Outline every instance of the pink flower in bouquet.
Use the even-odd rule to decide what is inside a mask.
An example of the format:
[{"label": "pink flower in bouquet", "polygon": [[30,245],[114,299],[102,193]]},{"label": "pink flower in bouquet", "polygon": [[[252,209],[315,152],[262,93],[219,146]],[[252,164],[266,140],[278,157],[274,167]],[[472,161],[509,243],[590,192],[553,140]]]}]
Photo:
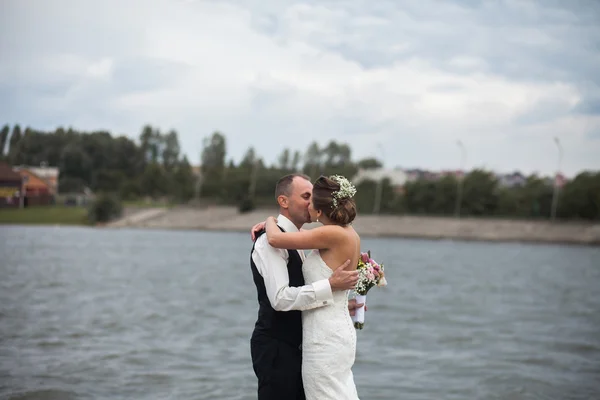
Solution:
[{"label": "pink flower in bouquet", "polygon": [[[361,296],[361,302],[366,303],[366,296],[368,291],[373,287],[386,286],[387,284],[385,279],[384,266],[379,264],[371,258],[370,251],[365,253],[361,252],[357,267],[359,274],[359,279],[354,290],[357,296]],[[357,310],[356,316],[353,316],[354,325],[356,329],[363,329],[364,325],[364,314]]]}]

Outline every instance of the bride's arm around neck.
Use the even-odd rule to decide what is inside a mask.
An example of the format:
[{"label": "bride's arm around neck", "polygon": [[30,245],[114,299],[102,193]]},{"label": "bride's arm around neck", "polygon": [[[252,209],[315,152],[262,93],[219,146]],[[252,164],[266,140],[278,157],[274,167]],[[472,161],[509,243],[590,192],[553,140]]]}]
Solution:
[{"label": "bride's arm around neck", "polygon": [[278,227],[273,217],[268,217],[266,224],[266,233],[269,245],[275,248],[286,249],[328,249],[340,243],[345,237],[344,230],[340,226],[332,225],[323,226],[308,230],[304,230],[297,232],[282,232]]}]

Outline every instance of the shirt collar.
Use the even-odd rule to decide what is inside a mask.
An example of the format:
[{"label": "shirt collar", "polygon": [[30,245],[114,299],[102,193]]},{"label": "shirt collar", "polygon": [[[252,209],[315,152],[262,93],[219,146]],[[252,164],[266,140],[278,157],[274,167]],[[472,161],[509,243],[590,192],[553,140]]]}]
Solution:
[{"label": "shirt collar", "polygon": [[296,232],[300,231],[298,229],[288,218],[281,214],[279,214],[277,218],[277,224],[287,232]]}]

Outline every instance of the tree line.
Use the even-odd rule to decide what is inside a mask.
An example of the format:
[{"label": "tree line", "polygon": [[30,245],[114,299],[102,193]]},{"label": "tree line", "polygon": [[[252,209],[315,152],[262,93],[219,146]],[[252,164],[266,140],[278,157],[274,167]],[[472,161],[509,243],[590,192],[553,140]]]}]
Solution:
[{"label": "tree line", "polygon": [[[199,156],[200,166],[199,176],[195,174],[187,157],[182,154],[177,132],[173,130],[165,132],[149,125],[144,126],[136,141],[124,135],[114,136],[108,131],[83,132],[72,129],[59,128],[50,132],[5,125],[0,133],[0,157],[12,165],[39,165],[43,163],[60,168],[59,193],[80,192],[86,187],[97,193],[108,193],[116,195],[123,200],[135,200],[143,198],[166,199],[175,203],[187,203],[193,200],[239,206],[242,211],[259,206],[275,205],[273,195],[275,182],[283,175],[293,172],[302,172],[314,179],[320,175],[340,174],[352,178],[361,169],[379,168],[383,164],[374,158],[353,159],[349,144],[332,141],[323,146],[313,141],[304,152],[293,149],[284,149],[275,164],[267,165],[254,148],[250,147],[238,164],[228,158],[226,136],[220,132],[215,132],[205,138]],[[451,216],[459,211],[461,216],[485,216],[547,219],[551,215],[553,192],[552,182],[545,178],[535,175],[528,176],[523,184],[511,187],[502,186],[492,171],[477,169],[468,173],[459,184],[455,176],[446,176],[436,180],[420,179],[405,184],[403,188],[394,188],[388,179],[378,182],[366,180],[357,185],[356,201],[360,213],[369,213],[378,208],[380,213]],[[559,190],[557,218],[568,219],[600,220],[600,171],[583,171]],[[460,194],[460,203],[457,211],[457,198]]]}]

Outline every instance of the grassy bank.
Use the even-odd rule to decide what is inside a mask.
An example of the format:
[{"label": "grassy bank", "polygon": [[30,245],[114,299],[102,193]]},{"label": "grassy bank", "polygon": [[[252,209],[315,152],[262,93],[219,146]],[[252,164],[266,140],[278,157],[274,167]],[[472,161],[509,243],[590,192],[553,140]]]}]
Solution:
[{"label": "grassy bank", "polygon": [[34,224],[45,225],[49,224],[70,225],[88,225],[87,210],[85,207],[42,206],[41,206],[21,209],[0,209],[0,224]]}]

